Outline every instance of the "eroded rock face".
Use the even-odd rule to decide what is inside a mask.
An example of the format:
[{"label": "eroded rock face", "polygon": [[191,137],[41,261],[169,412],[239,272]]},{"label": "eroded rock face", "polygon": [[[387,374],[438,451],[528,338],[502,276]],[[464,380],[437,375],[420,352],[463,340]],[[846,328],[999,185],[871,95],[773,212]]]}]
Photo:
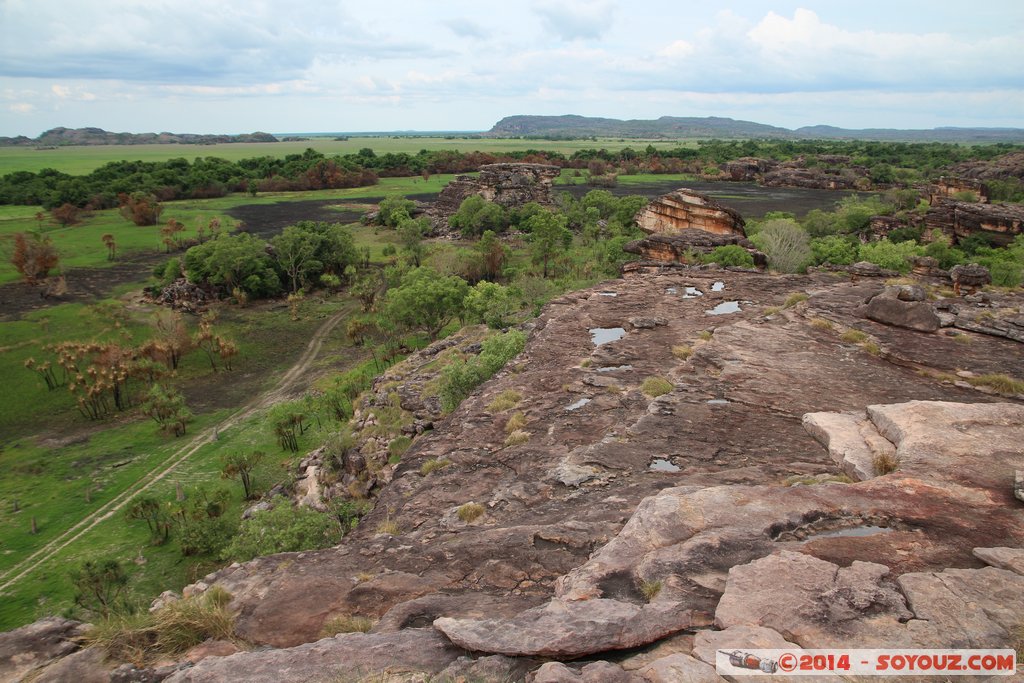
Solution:
[{"label": "eroded rock face", "polygon": [[1005,246],[1024,230],[1024,206],[1016,204],[965,202],[948,199],[939,199],[930,206],[925,216],[925,225],[927,230],[940,230],[956,243],[976,234],[984,235],[996,246]]},{"label": "eroded rock face", "polygon": [[4,680],[20,680],[31,673],[39,671],[51,663],[67,656],[79,649],[78,638],[84,633],[83,625],[79,622],[57,617],[48,617],[18,629],[0,634],[0,677]]},{"label": "eroded rock face", "polygon": [[646,238],[629,242],[622,247],[624,251],[642,256],[645,260],[657,263],[674,264],[687,264],[687,256],[694,252],[704,254],[709,253],[718,247],[730,245],[739,245],[750,253],[754,259],[755,266],[762,268],[767,267],[767,257],[756,249],[747,239],[737,234],[717,234],[694,228],[687,228],[676,234],[653,234]]},{"label": "eroded rock face", "polygon": [[553,165],[521,163],[500,163],[481,166],[479,176],[474,178],[466,175],[458,176],[441,191],[434,205],[427,213],[437,229],[446,230],[448,218],[457,212],[462,202],[470,196],[479,195],[506,208],[516,208],[533,201],[546,206],[552,204],[551,188],[553,181],[561,174],[561,168]]},{"label": "eroded rock face", "polygon": [[732,235],[741,238],[745,237],[744,220],[738,212],[721,204],[708,196],[685,188],[680,188],[649,203],[636,214],[635,220],[640,229],[649,234],[670,235],[678,235],[687,230],[694,229],[717,235]]}]

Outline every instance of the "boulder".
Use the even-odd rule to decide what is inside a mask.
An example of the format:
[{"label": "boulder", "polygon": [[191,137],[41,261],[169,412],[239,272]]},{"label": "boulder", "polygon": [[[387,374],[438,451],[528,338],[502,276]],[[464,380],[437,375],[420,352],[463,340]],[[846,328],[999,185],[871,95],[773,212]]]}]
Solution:
[{"label": "boulder", "polygon": [[966,288],[968,294],[973,294],[979,289],[991,283],[991,275],[988,269],[978,264],[970,263],[972,264],[960,264],[952,267],[949,274],[953,282],[954,292],[959,297],[963,289]]},{"label": "boulder", "polygon": [[721,204],[710,197],[686,188],[680,188],[648,203],[634,218],[640,229],[649,234],[676,235],[685,230],[694,229],[718,235],[734,235],[742,238],[746,236],[744,229],[745,222],[738,212]]},{"label": "boulder", "polygon": [[19,680],[74,652],[79,649],[78,639],[85,633],[84,625],[79,622],[57,617],[47,617],[17,629],[0,634],[0,680]]},{"label": "boulder", "polygon": [[462,202],[470,196],[479,195],[506,208],[517,208],[531,202],[536,202],[542,205],[551,205],[553,201],[551,194],[552,182],[561,174],[561,168],[553,165],[524,163],[498,163],[481,165],[478,177],[461,175],[452,180],[440,193],[435,204],[427,213],[436,229],[442,232],[449,231],[448,219],[457,212]]},{"label": "boulder", "polygon": [[726,680],[717,674],[715,668],[688,655],[679,653],[659,659],[642,669],[638,673],[642,679],[651,683],[718,683]]},{"label": "boulder", "polygon": [[624,670],[617,665],[606,661],[598,661],[583,665],[579,670],[571,668],[559,662],[550,662],[543,665],[533,674],[532,683],[642,683],[647,680]]},{"label": "boulder", "polygon": [[993,548],[974,548],[973,555],[990,566],[1014,572],[1020,575],[1024,575],[1024,549],[1003,547],[997,547]]},{"label": "boulder", "polygon": [[941,328],[941,321],[932,306],[923,300],[924,294],[919,287],[889,287],[868,302],[863,312],[864,317],[884,324],[897,326],[923,332],[933,332]]}]

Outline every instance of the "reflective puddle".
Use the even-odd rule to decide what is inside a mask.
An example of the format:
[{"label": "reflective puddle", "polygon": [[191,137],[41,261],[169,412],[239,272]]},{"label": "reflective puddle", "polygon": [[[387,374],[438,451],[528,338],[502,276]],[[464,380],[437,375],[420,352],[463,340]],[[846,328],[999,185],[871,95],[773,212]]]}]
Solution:
[{"label": "reflective puddle", "polygon": [[727,285],[722,281],[717,281],[712,284],[711,291],[716,292],[723,291]]},{"label": "reflective puddle", "polygon": [[848,537],[864,537],[893,532],[892,528],[867,525],[863,526],[841,529],[815,534],[806,540],[809,541],[825,538]]},{"label": "reflective puddle", "polygon": [[697,288],[688,286],[685,288],[685,292],[683,296],[684,299],[697,298],[703,296],[703,292]]},{"label": "reflective puddle", "polygon": [[728,301],[724,302],[705,312],[709,315],[721,315],[735,313],[739,312],[741,309],[738,301]]},{"label": "reflective puddle", "polygon": [[726,405],[732,403],[728,400],[724,399],[711,399],[706,402],[707,404],[712,405]]},{"label": "reflective puddle", "polygon": [[620,327],[613,328],[593,328],[589,330],[592,337],[592,342],[597,346],[619,340],[625,336],[625,329]]},{"label": "reflective puddle", "polygon": [[669,460],[661,458],[653,459],[649,466],[649,470],[661,472],[676,472],[680,471],[680,467],[674,464]]},{"label": "reflective puddle", "polygon": [[603,373],[624,370],[631,370],[633,365],[627,364],[623,365],[604,367],[597,368],[597,372]]},{"label": "reflective puddle", "polygon": [[618,296],[616,292],[604,291],[600,291],[602,292],[598,292],[598,295],[608,297],[614,297]]},{"label": "reflective puddle", "polygon": [[582,407],[592,401],[588,398],[582,398],[565,408],[565,410],[569,412],[574,411]]}]

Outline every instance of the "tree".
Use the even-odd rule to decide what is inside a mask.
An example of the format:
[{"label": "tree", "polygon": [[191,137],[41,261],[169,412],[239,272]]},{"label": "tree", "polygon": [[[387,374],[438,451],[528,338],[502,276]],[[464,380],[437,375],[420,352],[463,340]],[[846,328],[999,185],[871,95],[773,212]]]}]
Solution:
[{"label": "tree", "polygon": [[135,192],[130,195],[126,194],[119,195],[121,215],[138,226],[156,225],[159,221],[163,208],[154,195],[139,192]]},{"label": "tree", "polygon": [[383,225],[390,227],[397,227],[401,222],[410,219],[416,204],[412,201],[400,196],[390,196],[381,201],[378,207],[378,221]]},{"label": "tree", "polygon": [[449,226],[461,230],[462,234],[467,237],[480,235],[486,230],[491,230],[497,233],[503,232],[508,228],[510,221],[507,211],[500,205],[486,200],[480,195],[472,195],[464,200],[455,214],[449,218]]},{"label": "tree", "polygon": [[295,225],[287,227],[278,235],[271,240],[274,250],[274,256],[281,268],[292,282],[292,293],[298,292],[300,281],[304,282],[309,274],[323,269],[323,265],[316,257],[323,239],[320,235]]},{"label": "tree", "polygon": [[235,235],[223,235],[191,248],[185,253],[184,264],[187,278],[194,283],[207,282],[230,294],[236,287],[254,297],[273,296],[281,291],[281,283],[266,249],[266,243],[250,234],[243,233]]},{"label": "tree", "polygon": [[153,496],[140,496],[131,500],[125,512],[125,516],[130,520],[142,520],[146,522],[150,533],[151,545],[161,545],[169,539],[170,533],[170,521],[160,504]]},{"label": "tree", "polygon": [[168,253],[181,248],[183,243],[182,236],[185,230],[185,225],[179,221],[172,218],[167,221],[160,231],[162,239]]},{"label": "tree", "polygon": [[770,265],[774,270],[785,273],[793,273],[803,271],[814,258],[810,246],[809,235],[793,219],[771,219],[761,225],[761,230],[750,239],[767,257]]},{"label": "tree", "polygon": [[119,561],[112,559],[101,561],[87,560],[77,569],[70,572],[70,578],[75,589],[74,603],[81,608],[105,618],[109,617],[112,611],[118,607],[119,599],[128,584],[128,575]]},{"label": "tree", "polygon": [[496,280],[501,273],[507,258],[507,250],[492,230],[485,230],[475,249],[481,254],[485,279],[492,281]]},{"label": "tree", "polygon": [[16,232],[14,236],[14,248],[10,261],[28,284],[34,284],[47,277],[50,271],[57,268],[59,264],[59,255],[49,236],[33,232]]},{"label": "tree", "polygon": [[565,216],[548,211],[530,217],[525,224],[530,233],[529,239],[533,264],[543,264],[543,277],[548,278],[550,261],[567,250],[572,241],[572,234],[567,227],[567,220]]},{"label": "tree", "polygon": [[396,229],[403,250],[412,262],[414,267],[419,267],[426,252],[426,246],[423,241],[424,236],[430,231],[430,224],[428,218],[422,217],[417,219],[407,219],[400,222]]},{"label": "tree", "polygon": [[174,388],[166,389],[159,384],[153,384],[140,407],[143,413],[158,423],[160,430],[166,433],[171,433],[176,437],[185,434],[186,424],[193,419],[193,414],[186,406],[184,397]]},{"label": "tree", "polygon": [[431,340],[435,340],[442,329],[456,317],[462,313],[464,300],[468,291],[468,284],[461,278],[454,276],[443,276],[429,268],[421,267],[412,270],[402,278],[400,286],[387,292],[384,307],[384,316],[407,328],[420,329],[427,333]]},{"label": "tree", "polygon": [[69,203],[64,204],[51,210],[51,215],[56,222],[62,226],[65,227],[79,223],[81,219],[81,208]]},{"label": "tree", "polygon": [[225,455],[222,461],[221,476],[226,479],[237,479],[242,483],[245,500],[253,499],[254,494],[252,475],[255,470],[264,457],[264,453],[260,451],[254,451],[248,454],[237,453]]},{"label": "tree", "polygon": [[520,307],[518,297],[507,287],[487,281],[481,281],[468,291],[465,301],[465,308],[468,317],[476,321],[482,322],[495,329],[499,329],[507,326],[509,318],[518,311]]}]

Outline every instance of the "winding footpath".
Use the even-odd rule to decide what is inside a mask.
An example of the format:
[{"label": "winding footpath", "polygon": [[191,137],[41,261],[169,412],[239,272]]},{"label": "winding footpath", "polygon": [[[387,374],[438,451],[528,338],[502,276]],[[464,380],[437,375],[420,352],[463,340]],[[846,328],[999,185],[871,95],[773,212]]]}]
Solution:
[{"label": "winding footpath", "polygon": [[347,311],[342,310],[336,313],[326,320],[313,335],[302,355],[281,378],[275,387],[257,396],[220,422],[201,431],[157,466],[112,499],[12,567],[0,573],[0,593],[7,590],[56,554],[79,539],[99,524],[121,511],[133,498],[151,488],[168,475],[205,445],[216,440],[217,434],[235,425],[259,411],[285,399],[316,358],[328,334],[345,318]]}]

